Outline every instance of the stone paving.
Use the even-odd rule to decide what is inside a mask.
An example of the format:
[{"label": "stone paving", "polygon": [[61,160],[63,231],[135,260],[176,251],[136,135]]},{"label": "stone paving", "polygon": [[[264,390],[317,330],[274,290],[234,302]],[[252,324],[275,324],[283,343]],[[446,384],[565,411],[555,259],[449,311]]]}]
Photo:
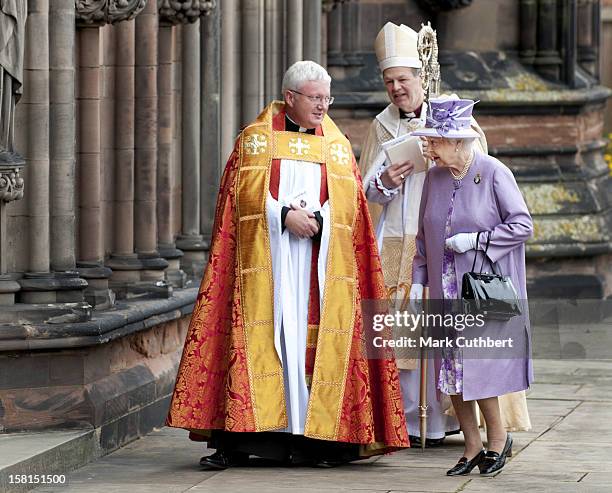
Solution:
[{"label": "stone paving", "polygon": [[361,493],[404,492],[561,492],[612,492],[612,361],[584,361],[535,360],[536,382],[529,393],[529,407],[534,429],[529,432],[515,433],[515,453],[501,473],[494,477],[480,477],[475,470],[468,477],[450,478],[443,473],[462,455],[462,438],[450,437],[444,447],[424,451],[413,449],[334,469],[294,468],[279,468],[255,461],[252,467],[231,469],[220,472],[202,471],[197,461],[203,453],[202,445],[188,440],[185,431],[166,428],[155,432],[69,475],[66,486],[38,488],[36,492],[131,493],[205,493],[267,492],[271,493],[342,492],[356,491]]}]

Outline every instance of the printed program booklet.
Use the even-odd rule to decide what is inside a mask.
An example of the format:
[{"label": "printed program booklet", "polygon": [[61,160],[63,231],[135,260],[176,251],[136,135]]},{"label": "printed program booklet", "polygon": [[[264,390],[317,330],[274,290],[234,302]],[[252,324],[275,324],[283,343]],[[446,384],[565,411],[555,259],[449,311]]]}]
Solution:
[{"label": "printed program booklet", "polygon": [[401,163],[407,161],[411,161],[414,165],[413,173],[417,173],[427,171],[428,167],[427,162],[422,153],[421,142],[419,137],[407,135],[404,135],[386,142],[381,145],[386,154],[391,164]]}]

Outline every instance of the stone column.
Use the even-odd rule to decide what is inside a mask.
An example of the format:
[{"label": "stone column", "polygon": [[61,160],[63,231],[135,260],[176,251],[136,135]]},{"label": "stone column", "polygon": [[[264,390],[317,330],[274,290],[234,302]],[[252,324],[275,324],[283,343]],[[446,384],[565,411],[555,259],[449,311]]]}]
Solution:
[{"label": "stone column", "polygon": [[327,44],[326,61],[325,65],[332,78],[332,79],[345,77],[344,70],[345,61],[343,57],[343,16],[342,12],[344,7],[341,5],[337,5],[333,2],[328,1],[324,3],[327,14]]},{"label": "stone column", "polygon": [[157,3],[150,1],[136,18],[135,83],[135,175],[134,242],[136,251],[143,266],[141,273],[141,281],[160,281],[164,279],[164,271],[168,266],[168,262],[159,256],[157,249],[157,135],[158,113],[157,101],[158,93],[157,87],[158,25]]},{"label": "stone column", "polygon": [[55,0],[51,6],[49,39],[50,53],[50,112],[51,198],[51,265],[54,270],[59,271],[73,270],[76,264],[75,249],[75,210],[74,203],[75,189],[76,133],[75,110],[75,62],[74,58],[75,42],[75,4],[73,0]]},{"label": "stone column", "polygon": [[535,68],[544,78],[555,81],[559,81],[562,61],[559,55],[558,46],[557,4],[556,0],[539,0],[538,9],[538,24],[537,31],[538,49],[534,63]]},{"label": "stone column", "polygon": [[[102,95],[100,66],[101,58],[101,34],[98,27],[108,23],[117,23],[131,20],[142,11],[145,5],[145,0],[130,0],[121,2],[102,0],[92,0],[85,2],[76,2],[76,23],[83,28],[78,31],[79,51],[79,108],[78,112],[80,129],[79,136],[80,214],[79,236],[80,244],[78,271],[91,282],[87,300],[101,308],[111,305],[114,295],[108,290],[108,278],[112,272],[108,267],[103,266],[104,252],[102,237],[102,217],[99,200],[101,191],[100,134],[100,99]],[[130,123],[130,115],[124,115],[127,119],[121,120],[116,116],[118,122],[117,131],[123,135],[129,131],[125,125]],[[125,174],[120,171],[117,175],[117,181],[121,184]],[[130,242],[130,235],[122,237],[120,241]],[[125,224],[122,216],[118,228],[125,233],[121,228]],[[122,262],[118,262],[120,267],[127,267]],[[122,115],[119,110],[115,115]],[[130,221],[129,215],[125,220]]]},{"label": "stone column", "polygon": [[[134,99],[135,22],[133,20],[118,24],[115,28],[115,55],[116,59],[115,98],[115,196],[114,247],[109,264],[113,270],[112,280],[117,280],[118,271],[122,270],[120,263],[131,264],[132,272],[140,269],[134,251]],[[140,278],[139,274],[133,274],[130,280],[136,281]]]},{"label": "stone column", "polygon": [[[82,26],[99,26],[109,23],[117,23],[114,34],[116,67],[115,78],[115,91],[116,96],[114,114],[115,121],[114,130],[115,189],[113,233],[113,249],[106,266],[112,268],[111,287],[121,297],[126,297],[127,286],[135,286],[141,277],[140,272],[144,267],[134,252],[134,122],[134,70],[135,46],[134,33],[135,27],[133,18],[141,12],[145,5],[144,0],[129,0],[120,4],[103,0],[93,0],[86,3],[80,1],[77,5],[77,22]],[[98,76],[96,82],[101,80]]]},{"label": "stone column", "polygon": [[520,0],[520,50],[519,54],[521,58],[522,63],[529,65],[533,63],[537,48],[537,23],[538,15],[537,0]]},{"label": "stone column", "polygon": [[50,272],[49,217],[49,65],[48,20],[49,4],[48,0],[29,1],[26,31],[24,73],[24,86],[30,89],[23,104],[27,106],[27,146],[26,157],[28,164],[27,172],[28,186],[27,196],[29,220],[29,249],[28,272],[20,282],[23,290],[20,294],[20,301],[26,303],[56,303],[53,277]]},{"label": "stone column", "polygon": [[51,217],[50,260],[58,285],[66,289],[57,292],[57,301],[83,301],[83,290],[88,284],[84,279],[80,279],[76,270],[75,240],[76,236],[75,226],[76,216],[75,206],[76,128],[75,91],[75,3],[71,0],[57,0],[50,4],[49,34],[50,80],[50,203]]},{"label": "stone column", "polygon": [[287,56],[288,66],[303,59],[303,0],[287,0]]},{"label": "stone column", "polygon": [[158,105],[159,112],[158,135],[157,216],[158,224],[158,250],[161,256],[168,261],[169,266],[166,272],[166,280],[175,287],[185,287],[186,274],[180,269],[180,260],[183,255],[182,251],[176,248],[174,241],[173,226],[173,205],[172,194],[174,186],[174,168],[173,131],[175,124],[173,58],[175,44],[176,28],[169,24],[165,23],[159,27],[158,80]]},{"label": "stone column", "polygon": [[135,252],[134,245],[134,140],[135,42],[135,20],[118,23],[115,27],[115,57],[116,61],[115,82],[115,133],[114,138],[115,146],[114,161],[115,159],[114,244],[113,251],[107,264],[112,270],[112,287],[122,298],[128,287],[140,281],[140,272],[143,267]]},{"label": "stone column", "polygon": [[202,274],[208,246],[200,233],[200,86],[200,21],[182,26],[182,52],[182,177],[182,233],[177,240],[177,247],[184,251],[181,266],[188,275],[198,277]]},{"label": "stone column", "polygon": [[242,60],[242,121],[246,123],[255,119],[263,107],[264,82],[264,0],[242,0],[242,48],[241,52]]},{"label": "stone column", "polygon": [[284,23],[283,22],[283,9],[282,0],[265,0],[265,94],[264,101],[267,103],[274,99],[281,99],[281,86],[284,69],[283,36]]},{"label": "stone column", "polygon": [[207,15],[201,18],[200,24],[201,34],[201,85],[202,89],[201,102],[201,129],[200,138],[201,142],[200,157],[200,190],[203,198],[200,202],[200,232],[206,244],[210,245],[216,202],[215,198],[218,192],[222,167],[224,166],[220,151],[220,100],[221,84],[218,75],[221,71],[220,60],[220,44],[221,20],[218,6]]},{"label": "stone column", "polygon": [[327,55],[329,48],[329,8],[327,4],[323,2],[322,6],[321,27],[321,60],[320,64],[325,67],[327,66]]},{"label": "stone column", "polygon": [[[176,107],[174,103],[174,83],[173,58],[176,48],[177,29],[172,28],[172,40],[168,31],[167,26],[178,24],[197,23],[195,30],[201,29],[199,17],[208,15],[216,6],[216,1],[162,0],[158,2],[159,8],[160,22],[165,25],[159,32],[165,38],[160,40],[160,99],[160,152],[158,192],[161,207],[157,206],[160,225],[160,252],[172,264],[166,276],[174,285],[184,286],[186,276],[179,266],[179,258],[184,256],[183,252],[175,248],[173,243],[169,246],[168,241],[172,242],[174,229],[170,218],[173,214],[172,201],[172,189],[174,182],[174,171],[170,165],[164,172],[165,162],[173,163],[175,150],[172,146],[174,139],[173,131],[176,126],[173,122],[175,117]],[[187,134],[190,142],[180,152],[187,151],[187,155],[193,159],[188,169],[192,170],[194,165],[198,165],[205,169],[204,161],[208,164],[218,150],[218,144],[207,154],[203,153],[204,162],[198,153],[195,159],[194,151],[201,150],[201,146],[194,149],[194,123],[198,128],[198,139],[213,138],[215,133],[219,132],[217,122],[205,130],[212,135],[207,137],[203,126],[188,113],[200,112],[203,117],[205,109],[198,104],[199,100],[191,101],[185,99],[180,106],[188,109],[182,113],[181,121],[188,119]],[[191,250],[185,263],[189,264],[197,258],[195,270],[199,272],[203,270],[204,256],[201,252],[202,240],[188,236],[179,238],[180,243]],[[192,50],[193,46],[184,46],[202,41],[202,51],[206,48],[199,34],[194,37],[193,27],[185,27],[180,32],[184,38],[180,49],[187,48],[187,58],[200,57],[200,50]],[[202,90],[198,80],[188,76],[187,86],[190,92]],[[218,56],[215,65],[205,68],[201,67],[202,73],[207,69],[211,77],[218,80]],[[197,65],[188,64],[187,71],[200,70],[199,59]],[[162,211],[168,217],[168,223],[162,224]],[[203,177],[201,183],[195,183],[196,187],[205,186]],[[196,203],[195,207],[199,208],[203,207],[201,203]],[[182,81],[185,71],[180,73]],[[166,238],[162,242],[162,231]],[[172,149],[171,153],[167,154],[167,149]],[[183,68],[186,59],[182,58]],[[189,34],[183,35],[183,30]]]},{"label": "stone column", "polygon": [[221,11],[221,106],[224,110],[221,116],[221,154],[223,162],[227,159],[232,151],[238,130],[238,112],[240,105],[237,93],[239,76],[238,47],[237,40],[240,30],[237,8],[238,0],[225,0],[220,5]]},{"label": "stone column", "polygon": [[77,34],[79,44],[78,99],[78,114],[79,136],[78,145],[79,193],[79,253],[77,265],[79,273],[90,282],[85,294],[86,300],[94,307],[104,309],[112,305],[113,297],[108,288],[108,279],[111,273],[110,269],[104,266],[104,253],[102,240],[101,181],[101,129],[100,125],[102,92],[101,81],[102,43],[100,27],[79,27]]},{"label": "stone column", "polygon": [[593,37],[592,35],[591,51],[593,62],[593,76],[597,82],[601,83],[601,76],[602,46],[605,44],[602,40],[603,23],[602,10],[602,2],[598,0],[593,0],[592,10],[593,14],[591,19],[592,25]]},{"label": "stone column", "polygon": [[330,54],[339,55],[342,50],[342,6],[336,6],[328,2],[326,8],[328,12],[328,53]]},{"label": "stone column", "polygon": [[597,77],[598,44],[594,42],[599,29],[599,18],[597,11],[598,7],[595,0],[582,0],[577,2],[577,59],[582,68],[595,77]]},{"label": "stone column", "polygon": [[343,30],[343,52],[344,60],[348,66],[361,64],[361,57],[356,53],[359,51],[360,37],[360,30],[359,28],[361,20],[361,8],[358,2],[350,2],[341,6],[343,17],[342,21],[344,26],[350,26],[349,28]]},{"label": "stone column", "polygon": [[304,59],[308,60],[312,60],[318,63],[321,63],[322,47],[321,39],[322,27],[322,0],[307,0],[304,4],[304,15],[303,19],[304,39]]}]

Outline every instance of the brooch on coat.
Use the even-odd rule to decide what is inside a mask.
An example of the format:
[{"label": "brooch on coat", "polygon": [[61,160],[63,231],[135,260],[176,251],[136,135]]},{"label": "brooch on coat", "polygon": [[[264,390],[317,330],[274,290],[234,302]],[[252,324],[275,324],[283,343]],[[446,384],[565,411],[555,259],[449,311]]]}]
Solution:
[{"label": "brooch on coat", "polygon": [[478,172],[474,178],[474,182],[475,184],[479,184],[481,182],[481,178],[480,173],[479,174]]}]

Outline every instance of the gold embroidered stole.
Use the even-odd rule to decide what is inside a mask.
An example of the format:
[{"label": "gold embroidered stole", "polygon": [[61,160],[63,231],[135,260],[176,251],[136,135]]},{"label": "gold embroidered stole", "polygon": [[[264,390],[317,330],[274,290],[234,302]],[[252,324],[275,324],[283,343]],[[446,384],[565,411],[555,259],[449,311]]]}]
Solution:
[{"label": "gold embroidered stole", "polygon": [[282,367],[274,346],[273,308],[274,304],[272,264],[266,210],[266,200],[269,188],[271,163],[273,159],[287,159],[326,163],[330,214],[330,236],[323,301],[317,338],[317,348],[305,429],[305,436],[331,440],[337,437],[345,386],[356,309],[357,287],[356,261],[353,245],[353,229],[358,207],[357,185],[352,168],[352,155],[350,144],[327,115],[322,124],[324,136],[273,131],[271,118],[283,108],[283,103],[273,102],[241,133],[239,145],[239,168],[237,181],[238,253],[238,266],[241,297],[240,306],[243,322],[252,403],[257,431],[273,430],[287,427],[287,420]]}]

